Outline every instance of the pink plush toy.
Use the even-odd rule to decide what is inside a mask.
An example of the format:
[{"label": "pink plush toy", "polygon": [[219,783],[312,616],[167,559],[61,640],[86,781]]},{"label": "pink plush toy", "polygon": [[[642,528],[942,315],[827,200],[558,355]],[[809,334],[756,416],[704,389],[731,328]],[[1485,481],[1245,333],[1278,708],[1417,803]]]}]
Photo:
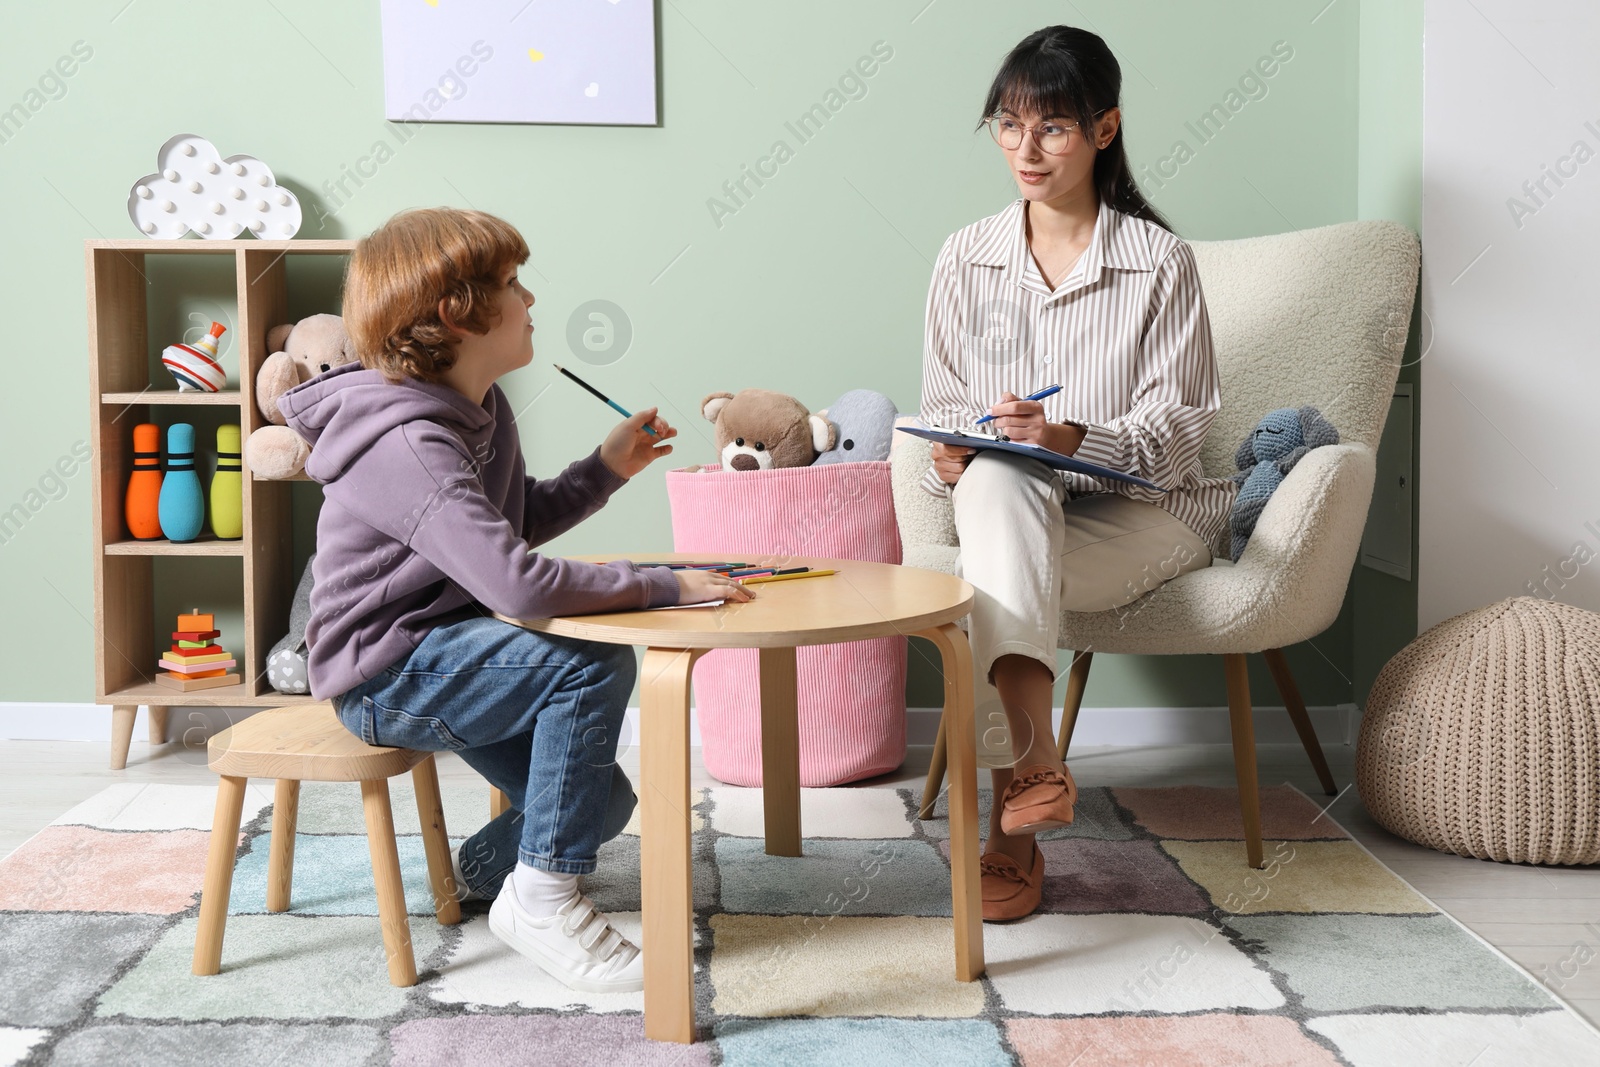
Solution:
[{"label": "pink plush toy", "polygon": [[311,447],[286,424],[286,419],[278,408],[278,399],[292,388],[334,368],[357,361],[354,347],[339,316],[318,313],[293,324],[275,326],[268,331],[267,340],[270,353],[257,375],[255,397],[261,415],[273,424],[253,431],[245,445],[245,462],[256,477],[273,480],[292,478],[301,473]]}]

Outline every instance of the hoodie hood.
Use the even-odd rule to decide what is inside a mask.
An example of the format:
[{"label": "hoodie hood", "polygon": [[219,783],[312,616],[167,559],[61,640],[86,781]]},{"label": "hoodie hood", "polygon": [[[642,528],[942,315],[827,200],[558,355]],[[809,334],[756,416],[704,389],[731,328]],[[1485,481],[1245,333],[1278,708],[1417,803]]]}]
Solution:
[{"label": "hoodie hood", "polygon": [[383,437],[403,424],[426,419],[453,429],[470,445],[492,433],[496,412],[504,397],[497,385],[492,387],[480,406],[445,385],[408,379],[392,382],[380,372],[351,363],[321,375],[286,392],[278,402],[289,426],[314,448],[305,464],[306,475],[323,484],[335,482],[349,467]]}]

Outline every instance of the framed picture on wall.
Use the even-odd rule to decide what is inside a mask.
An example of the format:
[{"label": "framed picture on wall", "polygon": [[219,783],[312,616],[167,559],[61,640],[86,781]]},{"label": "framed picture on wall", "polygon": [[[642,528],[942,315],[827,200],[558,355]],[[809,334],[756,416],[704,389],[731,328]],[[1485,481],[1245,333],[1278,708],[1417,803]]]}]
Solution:
[{"label": "framed picture on wall", "polygon": [[381,0],[385,117],[393,121],[422,122],[654,125],[658,122],[655,0]]}]

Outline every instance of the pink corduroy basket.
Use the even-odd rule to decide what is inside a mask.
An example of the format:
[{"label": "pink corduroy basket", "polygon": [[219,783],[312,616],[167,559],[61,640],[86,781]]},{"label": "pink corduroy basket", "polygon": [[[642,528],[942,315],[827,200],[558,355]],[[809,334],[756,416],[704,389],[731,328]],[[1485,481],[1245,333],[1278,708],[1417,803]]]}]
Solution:
[{"label": "pink corduroy basket", "polygon": [[[666,472],[675,550],[717,560],[797,555],[900,564],[901,552],[888,461],[866,461],[744,472],[723,470],[718,464]],[[804,646],[797,649],[800,776],[803,787],[826,787],[886,773],[901,765],[906,754],[905,719],[906,638],[893,637],[838,644]],[[762,783],[758,652],[753,649],[721,649],[708,652],[694,666],[692,684],[705,766],[720,782],[756,787]]]}]

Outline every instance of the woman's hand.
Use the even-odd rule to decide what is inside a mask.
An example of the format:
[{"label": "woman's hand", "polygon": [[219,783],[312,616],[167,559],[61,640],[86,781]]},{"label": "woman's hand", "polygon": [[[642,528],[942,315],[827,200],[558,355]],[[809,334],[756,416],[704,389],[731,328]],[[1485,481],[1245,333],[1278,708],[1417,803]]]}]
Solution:
[{"label": "woman's hand", "polygon": [[1064,455],[1072,455],[1082,443],[1086,432],[1083,428],[1072,424],[1046,422],[1042,402],[1022,399],[1009,392],[1003,392],[1001,401],[992,406],[989,413],[995,417],[991,424],[997,432],[1016,442],[1037,445]]},{"label": "woman's hand", "polygon": [[[658,457],[671,455],[673,446],[657,444],[677,435],[677,431],[656,415],[657,406],[637,412],[616,426],[599,446],[601,459],[610,470],[625,479],[633,477]],[[644,428],[648,424],[657,435],[652,437]]]},{"label": "woman's hand", "polygon": [[933,442],[931,446],[932,457],[937,477],[945,483],[954,486],[977,450],[959,446],[948,445],[941,442]]},{"label": "woman's hand", "polygon": [[722,574],[704,570],[690,569],[681,569],[674,572],[678,578],[680,589],[679,604],[689,604],[726,599],[739,602],[749,601],[755,597],[754,591],[741,583]]}]

